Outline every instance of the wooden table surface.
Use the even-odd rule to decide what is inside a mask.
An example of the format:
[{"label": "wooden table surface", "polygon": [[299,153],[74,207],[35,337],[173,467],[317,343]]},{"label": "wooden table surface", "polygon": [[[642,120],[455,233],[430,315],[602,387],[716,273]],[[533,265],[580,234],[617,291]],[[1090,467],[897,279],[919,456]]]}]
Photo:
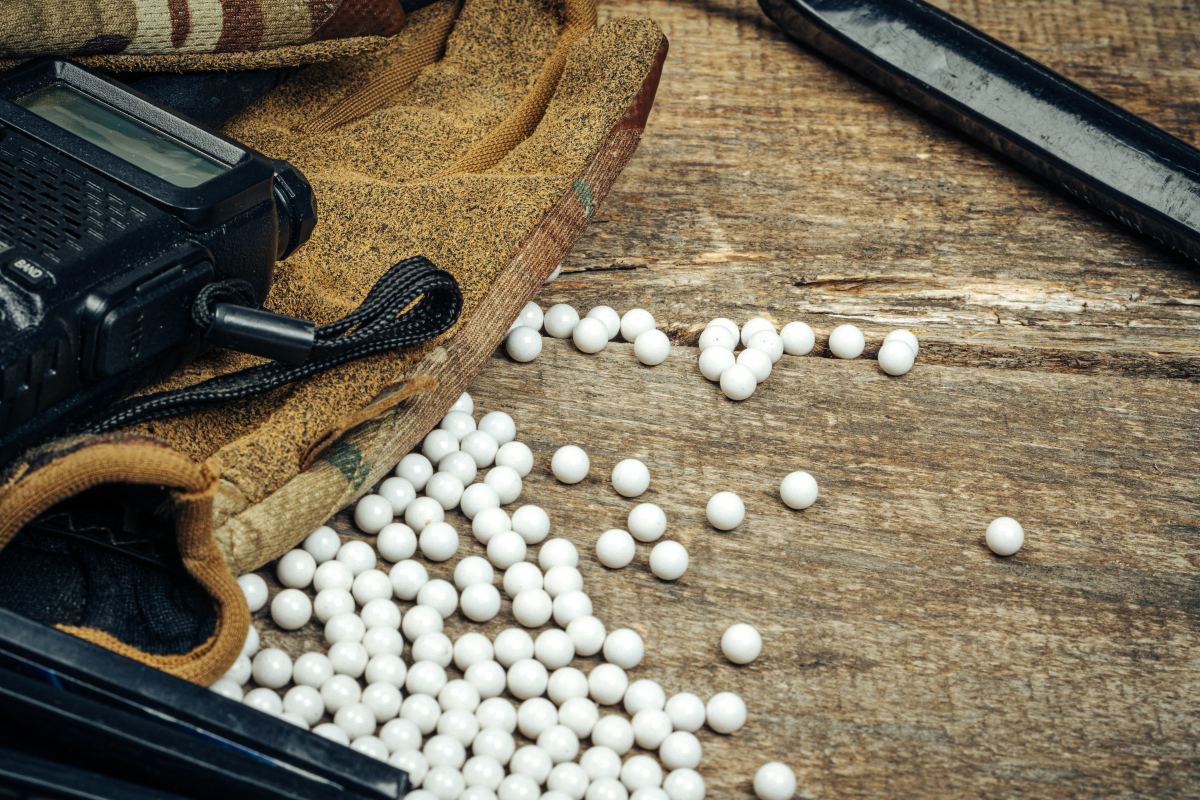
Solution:
[{"label": "wooden table surface", "polygon": [[[702,733],[709,798],[746,797],[758,765],[779,758],[797,769],[801,796],[1200,796],[1200,486],[1196,480],[1200,408],[1200,274],[784,39],[751,1],[602,3],[602,16],[646,14],[663,25],[672,46],[643,146],[539,303],[649,308],[674,340],[671,358],[658,368],[641,367],[622,342],[593,357],[552,339],[536,362],[519,366],[498,355],[470,389],[480,410],[509,410],[538,459],[523,499],[547,507],[558,533],[576,541],[598,616],[644,633],[649,654],[633,676],[656,678],[670,691],[739,691],[749,704],[750,722],[733,737]],[[1192,143],[1200,143],[1200,7],[1190,0],[956,1],[938,4]],[[696,372],[696,338],[709,318],[805,320],[819,332],[817,353],[783,359],[752,399],[732,404]],[[641,457],[654,475],[647,499],[661,504],[692,559],[686,577],[668,585],[649,575],[644,544],[631,568],[607,571],[594,560],[594,541],[605,528],[621,526],[631,503],[612,492],[607,472],[620,457]],[[918,331],[922,351],[915,371],[898,380],[883,376],[872,358],[884,333],[900,326]],[[764,657],[737,668],[720,657],[718,636],[736,620],[756,623],[767,641]],[[748,521],[733,533],[717,533],[703,520],[705,499],[718,490],[735,490],[747,501]],[[590,450],[593,474],[579,486],[558,485],[547,470],[553,448],[573,441]],[[982,544],[988,520],[1007,513],[1025,524],[1027,545],[1013,558],[996,558]],[[820,481],[821,499],[807,512],[789,512],[777,499],[779,479],[804,468]],[[867,355],[849,363],[827,357],[825,334],[845,321],[867,332]]]}]

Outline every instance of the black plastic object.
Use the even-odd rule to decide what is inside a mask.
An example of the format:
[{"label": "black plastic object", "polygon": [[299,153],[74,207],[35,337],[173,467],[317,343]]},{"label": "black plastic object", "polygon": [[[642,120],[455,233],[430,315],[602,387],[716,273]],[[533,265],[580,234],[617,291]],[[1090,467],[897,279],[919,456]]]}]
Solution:
[{"label": "black plastic object", "polygon": [[78,768],[45,758],[40,758],[22,751],[0,747],[0,799],[13,800],[180,800],[180,795],[158,791],[109,777],[104,774]]},{"label": "black plastic object", "polygon": [[208,342],[214,346],[229,348],[291,364],[305,363],[311,353],[315,338],[315,324],[309,321],[272,313],[259,309],[225,303],[216,305],[212,324],[207,335]]},{"label": "black plastic object", "polygon": [[62,432],[65,423],[106,409],[116,398],[161,377],[200,352],[203,332],[192,327],[190,310],[199,290],[215,281],[237,279],[251,287],[250,305],[260,304],[270,288],[275,263],[308,239],[317,215],[310,186],[297,169],[205,129],[142,94],[76,64],[56,59],[28,63],[0,77],[0,462],[6,462],[37,441]]},{"label": "black plastic object", "polygon": [[1137,231],[1155,239],[1191,259],[1200,263],[1200,153],[1197,149],[1068,80],[1044,66],[921,0],[758,0],[763,9],[786,33],[855,71],[863,77],[1015,161],[1055,185]]},{"label": "black plastic object", "polygon": [[21,742],[45,750],[55,746],[92,770],[102,769],[120,780],[137,783],[162,790],[176,788],[193,797],[220,800],[230,797],[251,797],[266,800],[316,800],[331,796],[335,786],[276,766],[269,762],[247,757],[219,741],[202,739],[183,729],[163,727],[157,720],[88,698],[62,692],[51,683],[37,681],[0,668],[0,716],[8,730],[20,731]]},{"label": "black plastic object", "polygon": [[0,746],[62,761],[74,767],[190,798],[299,798],[381,800],[403,797],[410,787],[405,773],[273,717],[64,633],[0,609]]},{"label": "black plastic object", "polygon": [[[286,81],[295,70],[290,67],[271,70],[253,70],[204,73],[160,73],[141,78],[131,84],[136,91],[184,116],[214,129],[219,127]],[[316,219],[316,203],[310,186],[300,171],[286,161],[274,160],[276,170],[274,186],[279,230],[276,258],[282,260],[310,238]]]}]

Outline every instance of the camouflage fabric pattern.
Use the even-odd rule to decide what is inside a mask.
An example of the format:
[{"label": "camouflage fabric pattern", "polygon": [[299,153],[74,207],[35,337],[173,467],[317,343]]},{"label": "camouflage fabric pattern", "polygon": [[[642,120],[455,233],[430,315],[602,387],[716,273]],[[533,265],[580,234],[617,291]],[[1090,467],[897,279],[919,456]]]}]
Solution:
[{"label": "camouflage fabric pattern", "polygon": [[0,0],[0,59],[24,58],[40,55],[157,55],[253,52],[334,39],[373,35],[391,36],[401,29],[406,18],[398,0],[53,0]]}]

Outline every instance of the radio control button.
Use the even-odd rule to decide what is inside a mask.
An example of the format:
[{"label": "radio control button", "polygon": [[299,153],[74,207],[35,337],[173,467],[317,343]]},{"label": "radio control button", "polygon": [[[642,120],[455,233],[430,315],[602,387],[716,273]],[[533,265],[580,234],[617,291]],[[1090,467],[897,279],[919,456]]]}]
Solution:
[{"label": "radio control button", "polygon": [[192,334],[192,303],[202,287],[212,281],[212,265],[205,261],[177,265],[151,277],[138,286],[131,297],[107,310],[95,329],[95,353],[92,370],[97,376],[108,377],[128,370],[173,348],[186,344]]},{"label": "radio control button", "polygon": [[20,257],[12,260],[4,265],[4,272],[14,280],[32,290],[39,290],[48,288],[54,285],[54,278],[52,273],[30,258]]}]

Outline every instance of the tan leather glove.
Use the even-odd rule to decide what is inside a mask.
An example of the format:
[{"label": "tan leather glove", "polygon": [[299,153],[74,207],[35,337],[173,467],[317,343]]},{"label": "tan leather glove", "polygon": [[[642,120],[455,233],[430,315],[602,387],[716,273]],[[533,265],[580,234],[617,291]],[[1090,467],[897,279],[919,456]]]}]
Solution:
[{"label": "tan leather glove", "polygon": [[[139,612],[58,602],[48,621],[191,679],[206,683],[222,675],[240,650],[249,617],[233,577],[280,555],[374,484],[431,428],[473,378],[522,307],[565,255],[637,146],[656,88],[667,43],[657,26],[645,19],[619,19],[597,29],[591,0],[473,0],[460,4],[443,1],[413,14],[405,29],[372,53],[309,66],[229,126],[228,133],[269,155],[287,159],[306,173],[318,198],[319,222],[310,242],[279,267],[266,307],[323,324],[350,312],[387,268],[408,256],[423,255],[458,278],[464,297],[464,310],[455,328],[425,346],[351,362],[250,403],[224,406],[103,436],[53,443],[11,471],[0,498],[0,601],[8,563],[30,563],[30,550],[46,538],[31,521],[49,514],[85,526],[100,491],[116,506],[141,509],[126,516],[127,536],[159,525],[180,557],[173,563],[157,542],[156,585],[177,586],[176,625],[160,640],[128,642]],[[184,386],[252,363],[249,357],[217,351],[180,372],[158,389]],[[53,563],[52,556],[38,550],[38,563]]]}]

